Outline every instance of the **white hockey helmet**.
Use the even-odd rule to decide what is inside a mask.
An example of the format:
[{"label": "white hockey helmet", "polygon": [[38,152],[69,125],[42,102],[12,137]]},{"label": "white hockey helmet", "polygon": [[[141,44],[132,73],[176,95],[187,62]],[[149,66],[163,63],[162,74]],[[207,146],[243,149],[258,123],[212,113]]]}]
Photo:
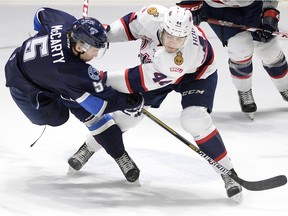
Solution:
[{"label": "white hockey helmet", "polygon": [[193,23],[192,19],[192,15],[190,11],[184,8],[178,7],[179,6],[174,6],[169,8],[167,13],[165,14],[163,19],[162,28],[168,33],[174,36],[179,37],[185,37],[191,33]]}]

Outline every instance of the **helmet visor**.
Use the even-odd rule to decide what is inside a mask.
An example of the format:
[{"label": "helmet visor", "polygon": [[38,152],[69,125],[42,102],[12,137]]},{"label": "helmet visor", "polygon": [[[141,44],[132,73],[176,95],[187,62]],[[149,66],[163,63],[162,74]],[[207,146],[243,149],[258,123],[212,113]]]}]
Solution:
[{"label": "helmet visor", "polygon": [[95,59],[101,59],[104,55],[109,47],[109,43],[104,43],[102,47],[100,48],[99,49],[97,56],[96,55]]}]

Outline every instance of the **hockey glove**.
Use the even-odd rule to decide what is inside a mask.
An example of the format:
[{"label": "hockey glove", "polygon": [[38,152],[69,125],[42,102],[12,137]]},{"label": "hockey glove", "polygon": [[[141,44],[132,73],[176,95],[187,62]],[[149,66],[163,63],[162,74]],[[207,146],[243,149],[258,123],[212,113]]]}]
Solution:
[{"label": "hockey glove", "polygon": [[137,117],[141,115],[144,105],[144,99],[142,95],[143,94],[138,93],[134,93],[127,96],[127,100],[128,104],[127,108],[123,111],[126,114],[130,116]]},{"label": "hockey glove", "polygon": [[262,18],[262,27],[263,31],[261,32],[260,33],[260,38],[262,42],[266,43],[272,40],[275,36],[271,35],[274,31],[278,31],[278,24],[280,17],[280,12],[277,10],[273,8],[268,8],[264,10]]},{"label": "hockey glove", "polygon": [[203,15],[202,11],[203,1],[197,1],[192,0],[188,1],[182,1],[175,4],[183,8],[189,9],[191,11],[193,19],[193,24],[198,26],[204,19],[203,20]]}]

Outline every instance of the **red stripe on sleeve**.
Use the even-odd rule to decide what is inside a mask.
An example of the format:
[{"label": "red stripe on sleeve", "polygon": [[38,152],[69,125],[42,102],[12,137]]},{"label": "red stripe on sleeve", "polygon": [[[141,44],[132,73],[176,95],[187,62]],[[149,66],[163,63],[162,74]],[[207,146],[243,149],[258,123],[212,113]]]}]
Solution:
[{"label": "red stripe on sleeve", "polygon": [[141,80],[141,84],[145,91],[146,93],[148,90],[148,89],[145,84],[144,75],[142,65],[139,65],[139,72]]},{"label": "red stripe on sleeve", "polygon": [[130,20],[129,18],[129,23],[131,23],[135,17],[136,12],[133,12],[131,15]]},{"label": "red stripe on sleeve", "polygon": [[129,69],[126,69],[125,72],[125,81],[127,88],[130,93],[133,93],[131,86],[130,87],[128,72],[129,74]]},{"label": "red stripe on sleeve", "polygon": [[120,20],[123,26],[127,37],[130,42],[132,39],[129,32],[129,28],[126,24],[123,18],[120,19]]}]

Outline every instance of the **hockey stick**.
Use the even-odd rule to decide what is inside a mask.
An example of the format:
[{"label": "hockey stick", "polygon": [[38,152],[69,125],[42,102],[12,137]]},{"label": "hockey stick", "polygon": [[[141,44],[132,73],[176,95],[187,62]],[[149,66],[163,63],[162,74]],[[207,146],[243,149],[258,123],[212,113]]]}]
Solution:
[{"label": "hockey stick", "polygon": [[83,5],[82,11],[83,13],[82,14],[83,18],[87,18],[88,16],[88,12],[89,0],[84,0]]},{"label": "hockey stick", "polygon": [[175,137],[177,138],[207,161],[213,166],[215,167],[223,173],[228,175],[234,180],[248,190],[253,191],[259,191],[266,190],[282,186],[286,184],[287,183],[287,179],[285,175],[281,175],[273,177],[268,179],[257,181],[246,181],[242,179],[227,169],[217,162],[215,161],[205,153],[186,139],[171,128],[159,119],[153,115],[145,109],[143,109],[143,114],[144,114],[153,121],[155,122]]},{"label": "hockey stick", "polygon": [[[259,31],[263,31],[263,29],[249,26],[235,24],[235,23],[227,21],[214,19],[208,18],[206,18],[202,20],[205,21],[210,24],[219,25],[227,27],[235,28],[246,31],[254,32]],[[272,34],[272,35],[276,36],[280,36],[280,37],[288,39],[288,33],[286,33],[274,31]]]}]

